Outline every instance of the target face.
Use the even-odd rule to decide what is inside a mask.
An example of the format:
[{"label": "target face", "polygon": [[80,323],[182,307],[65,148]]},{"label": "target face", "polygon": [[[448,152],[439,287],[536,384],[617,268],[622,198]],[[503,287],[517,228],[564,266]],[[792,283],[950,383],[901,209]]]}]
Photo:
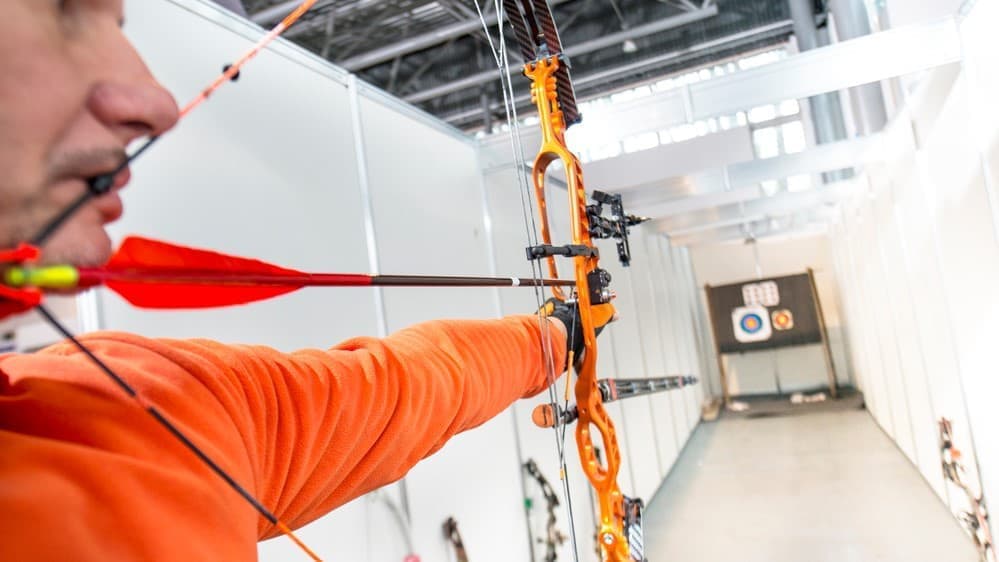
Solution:
[{"label": "target face", "polygon": [[771,312],[773,328],[779,331],[785,331],[793,329],[794,325],[794,320],[792,312],[787,309],[782,309]]},{"label": "target face", "polygon": [[780,295],[777,283],[773,281],[766,281],[764,282],[747,284],[742,287],[743,302],[747,306],[756,306],[773,307],[780,304]]},{"label": "target face", "polygon": [[740,326],[743,331],[750,334],[754,334],[760,331],[763,325],[762,319],[756,313],[751,313],[743,316],[740,321]]},{"label": "target face", "polygon": [[759,306],[747,306],[734,309],[732,313],[733,329],[737,341],[744,343],[767,341],[772,335],[770,315],[765,307]]}]

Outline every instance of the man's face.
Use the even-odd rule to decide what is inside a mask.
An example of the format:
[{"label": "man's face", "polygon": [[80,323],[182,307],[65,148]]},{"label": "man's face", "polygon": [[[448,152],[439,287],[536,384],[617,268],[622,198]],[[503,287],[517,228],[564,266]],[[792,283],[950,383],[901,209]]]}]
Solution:
[{"label": "man's face", "polygon": [[[124,14],[121,0],[5,0],[0,26],[0,220],[0,249],[33,238],[51,219],[86,190],[86,178],[111,171],[124,160],[127,143],[141,136],[160,134],[177,121],[177,107],[171,96],[157,84],[119,28]],[[103,226],[119,217],[123,208],[116,192],[128,182],[127,170],[118,176],[112,193],[92,200],[57,232],[43,248],[44,261],[94,265],[106,262],[112,248]]]}]

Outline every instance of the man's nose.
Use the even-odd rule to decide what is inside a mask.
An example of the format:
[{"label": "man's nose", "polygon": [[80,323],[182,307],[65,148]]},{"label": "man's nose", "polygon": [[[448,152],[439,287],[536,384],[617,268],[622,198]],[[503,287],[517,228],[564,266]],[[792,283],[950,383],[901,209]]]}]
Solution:
[{"label": "man's nose", "polygon": [[88,107],[92,115],[117,136],[126,145],[134,139],[145,136],[156,136],[173,127],[178,120],[178,107],[172,96],[149,76],[134,81],[116,80],[108,80],[98,83],[92,88],[88,100]]}]

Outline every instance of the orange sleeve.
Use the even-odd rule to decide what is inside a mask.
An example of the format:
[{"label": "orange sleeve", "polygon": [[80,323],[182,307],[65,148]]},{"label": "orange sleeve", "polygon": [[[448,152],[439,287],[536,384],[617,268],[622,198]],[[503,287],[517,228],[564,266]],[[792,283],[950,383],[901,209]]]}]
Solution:
[{"label": "orange sleeve", "polygon": [[[229,345],[200,340],[152,340],[122,333],[99,333],[82,339],[126,378],[144,398],[161,409],[211,454],[280,518],[296,528],[373,489],[400,479],[419,461],[438,450],[451,436],[486,422],[519,398],[534,395],[547,387],[539,322],[536,316],[518,316],[486,321],[438,321],[421,324],[383,339],[357,337],[330,349],[282,353],[266,347]],[[565,338],[554,327],[551,331],[555,365],[565,364]],[[262,539],[276,534],[262,519],[257,533]],[[75,354],[63,344],[42,353]]]}]

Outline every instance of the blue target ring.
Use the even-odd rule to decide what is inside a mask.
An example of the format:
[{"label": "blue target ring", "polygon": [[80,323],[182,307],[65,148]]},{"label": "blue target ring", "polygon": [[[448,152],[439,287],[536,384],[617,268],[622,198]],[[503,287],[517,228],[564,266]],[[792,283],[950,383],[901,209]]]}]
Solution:
[{"label": "blue target ring", "polygon": [[754,334],[760,332],[763,327],[763,320],[757,313],[750,313],[743,316],[740,320],[740,326],[743,331],[748,334]]}]

